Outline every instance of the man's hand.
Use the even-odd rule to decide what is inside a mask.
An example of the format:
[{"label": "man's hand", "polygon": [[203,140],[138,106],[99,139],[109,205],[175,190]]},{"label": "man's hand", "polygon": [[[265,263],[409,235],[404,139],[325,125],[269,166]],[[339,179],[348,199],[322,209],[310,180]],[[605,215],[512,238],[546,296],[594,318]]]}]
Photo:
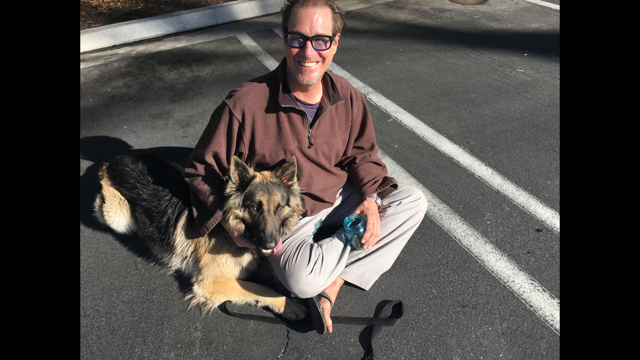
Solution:
[{"label": "man's hand", "polygon": [[228,224],[225,218],[221,218],[220,222],[230,235],[234,241],[239,247],[243,247],[254,248],[256,247],[254,243],[247,238],[244,234],[240,234],[229,228]]},{"label": "man's hand", "polygon": [[362,244],[364,249],[369,249],[375,245],[379,240],[381,236],[381,220],[376,202],[371,198],[367,197],[355,210],[354,212],[364,217],[366,221],[366,229],[362,239]]}]

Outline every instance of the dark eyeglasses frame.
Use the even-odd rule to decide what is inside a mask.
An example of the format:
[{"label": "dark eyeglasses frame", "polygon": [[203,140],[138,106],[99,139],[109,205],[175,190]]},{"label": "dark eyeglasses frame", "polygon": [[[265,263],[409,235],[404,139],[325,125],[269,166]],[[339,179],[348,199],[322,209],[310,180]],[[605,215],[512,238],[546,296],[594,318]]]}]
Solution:
[{"label": "dark eyeglasses frame", "polygon": [[[297,32],[291,32],[285,31],[284,34],[285,37],[285,41],[289,47],[294,48],[302,48],[306,45],[307,41],[311,40],[311,45],[315,51],[325,51],[331,48],[332,45],[337,34],[337,33],[333,34],[332,36],[328,35],[316,35],[309,37]],[[314,46],[313,43],[314,38],[329,38],[330,40],[329,46],[325,49],[319,49]],[[303,45],[301,46],[292,46],[292,45],[288,43],[288,35],[290,34],[295,34],[300,36],[304,41]]]}]

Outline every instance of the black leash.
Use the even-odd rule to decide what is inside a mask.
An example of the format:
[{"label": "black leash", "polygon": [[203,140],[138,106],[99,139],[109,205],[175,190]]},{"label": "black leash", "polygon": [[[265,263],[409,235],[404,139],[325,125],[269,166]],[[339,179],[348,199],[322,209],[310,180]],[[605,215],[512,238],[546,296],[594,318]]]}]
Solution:
[{"label": "black leash", "polygon": [[[374,359],[373,345],[377,340],[378,335],[383,326],[394,326],[401,320],[404,315],[404,307],[402,301],[390,301],[377,316],[369,318],[363,317],[331,316],[332,322],[340,324],[359,325],[373,326],[372,335],[371,333],[369,348],[365,350],[365,355],[364,359]],[[257,315],[236,313],[228,309],[227,305],[228,301],[221,305],[221,310],[227,314],[238,318],[264,322],[269,323],[285,325],[290,324],[277,318]],[[394,305],[399,305],[399,313],[397,317],[390,318]]]}]

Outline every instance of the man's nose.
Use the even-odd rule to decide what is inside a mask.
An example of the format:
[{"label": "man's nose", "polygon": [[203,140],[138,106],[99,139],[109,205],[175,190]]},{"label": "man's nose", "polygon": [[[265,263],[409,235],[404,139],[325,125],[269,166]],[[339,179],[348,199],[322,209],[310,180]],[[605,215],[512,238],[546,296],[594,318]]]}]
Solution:
[{"label": "man's nose", "polygon": [[309,57],[317,54],[317,50],[314,49],[311,43],[311,41],[310,39],[306,41],[303,48],[302,49],[305,55]]}]

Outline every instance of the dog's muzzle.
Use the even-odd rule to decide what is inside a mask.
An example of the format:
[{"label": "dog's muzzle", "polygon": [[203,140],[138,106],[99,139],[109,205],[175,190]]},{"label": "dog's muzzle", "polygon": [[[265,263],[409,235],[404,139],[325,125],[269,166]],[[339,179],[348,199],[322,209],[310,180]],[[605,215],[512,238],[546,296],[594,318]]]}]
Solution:
[{"label": "dog's muzzle", "polygon": [[262,253],[265,255],[274,255],[278,252],[282,245],[282,239],[279,239],[279,241],[275,248],[267,250],[263,249],[261,249]]}]

